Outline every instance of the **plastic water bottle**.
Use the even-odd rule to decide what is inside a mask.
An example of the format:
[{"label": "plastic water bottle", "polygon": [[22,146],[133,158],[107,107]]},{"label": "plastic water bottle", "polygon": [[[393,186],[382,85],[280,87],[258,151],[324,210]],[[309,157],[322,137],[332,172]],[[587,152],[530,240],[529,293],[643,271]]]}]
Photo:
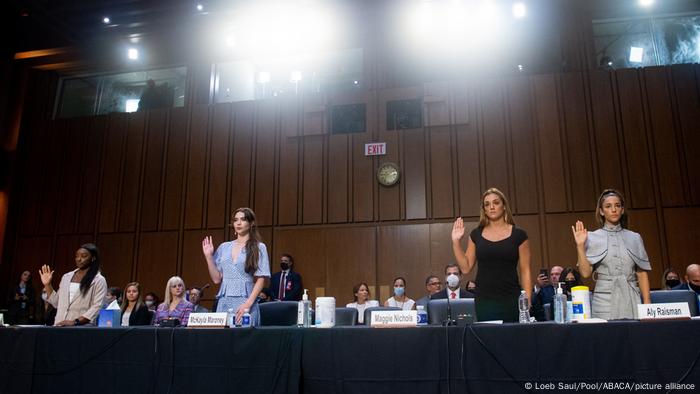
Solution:
[{"label": "plastic water bottle", "polygon": [[521,294],[520,294],[518,302],[519,310],[519,323],[530,323],[529,304],[528,298],[525,290],[521,290]]},{"label": "plastic water bottle", "polygon": [[298,327],[310,327],[311,323],[310,321],[311,311],[310,302],[308,298],[307,289],[304,289],[304,293],[302,297],[302,300],[298,301],[298,305],[297,324]]},{"label": "plastic water bottle", "polygon": [[244,313],[241,320],[241,327],[251,327],[251,316],[247,307],[244,311]]},{"label": "plastic water bottle", "polygon": [[563,294],[563,290],[560,283],[558,283],[558,287],[553,301],[554,305],[554,319],[556,323],[566,323],[567,301],[567,297]]},{"label": "plastic water bottle", "polygon": [[230,328],[235,328],[235,315],[232,308],[229,308],[227,312],[227,323]]},{"label": "plastic water bottle", "polygon": [[427,326],[428,324],[428,315],[426,310],[425,312],[425,307],[422,305],[418,305],[417,307],[416,305],[418,321],[417,324],[419,326]]}]

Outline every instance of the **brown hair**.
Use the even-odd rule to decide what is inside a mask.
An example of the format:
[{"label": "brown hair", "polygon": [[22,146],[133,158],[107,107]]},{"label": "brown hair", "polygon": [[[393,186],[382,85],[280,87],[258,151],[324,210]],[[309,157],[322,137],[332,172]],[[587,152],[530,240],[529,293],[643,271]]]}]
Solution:
[{"label": "brown hair", "polygon": [[490,194],[496,194],[500,198],[503,203],[505,212],[504,213],[504,218],[507,224],[515,225],[509,203],[507,199],[503,193],[498,189],[493,187],[488,189],[482,194],[480,206],[480,216],[479,225],[483,227],[487,225],[489,221],[485,211],[483,202],[486,196]]},{"label": "brown hair", "polygon": [[252,275],[258,270],[259,266],[260,251],[259,250],[260,234],[259,234],[256,222],[255,214],[251,208],[243,207],[235,210],[231,216],[231,222],[233,223],[236,214],[240,212],[244,213],[244,219],[250,224],[249,237],[246,243],[245,248],[246,253],[245,272]]},{"label": "brown hair", "polygon": [[[603,227],[605,223],[605,218],[601,214],[602,206],[605,198],[612,196],[616,196],[620,199],[621,207],[624,209],[625,207],[625,201],[624,197],[621,192],[615,189],[605,189],[601,194],[598,199],[597,206],[595,212],[596,220],[599,225]],[[626,210],[624,210],[622,214],[620,218],[619,223],[622,228],[627,228],[628,224],[628,220]]]},{"label": "brown hair", "polygon": [[129,302],[126,296],[127,291],[129,287],[136,287],[138,294],[133,310],[134,312],[139,309],[143,306],[146,306],[143,300],[143,296],[141,290],[139,282],[130,282],[125,286],[124,291],[124,299],[122,302],[121,309],[122,315],[128,307]]},{"label": "brown hair", "polygon": [[371,294],[369,288],[369,286],[365,283],[363,282],[358,284],[353,287],[353,291],[354,301],[357,302],[357,294],[362,286],[364,286],[367,288],[368,298],[369,298]]}]

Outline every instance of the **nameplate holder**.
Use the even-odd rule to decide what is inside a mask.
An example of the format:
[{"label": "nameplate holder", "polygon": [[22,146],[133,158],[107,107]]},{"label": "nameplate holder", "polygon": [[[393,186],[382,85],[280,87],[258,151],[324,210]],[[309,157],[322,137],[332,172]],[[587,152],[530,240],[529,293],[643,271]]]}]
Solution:
[{"label": "nameplate holder", "polygon": [[689,319],[691,318],[688,304],[684,302],[680,302],[678,303],[668,303],[646,304],[638,304],[638,318],[641,320],[668,320]]},{"label": "nameplate holder", "polygon": [[411,327],[416,327],[418,320],[417,311],[413,310],[408,311],[400,310],[391,310],[387,311],[371,311],[370,323],[371,327],[384,328]]},{"label": "nameplate holder", "polygon": [[227,312],[222,312],[220,313],[190,313],[188,321],[188,328],[221,328],[226,327],[227,317]]}]

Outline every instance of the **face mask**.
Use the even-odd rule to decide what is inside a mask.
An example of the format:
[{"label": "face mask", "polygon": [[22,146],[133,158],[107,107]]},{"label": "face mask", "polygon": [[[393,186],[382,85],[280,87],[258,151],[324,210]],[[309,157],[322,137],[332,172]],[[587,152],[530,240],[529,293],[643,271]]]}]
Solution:
[{"label": "face mask", "polygon": [[448,287],[453,288],[455,288],[459,286],[459,278],[458,276],[454,274],[449,274],[451,275],[447,276],[446,281],[448,285]]},{"label": "face mask", "polygon": [[402,296],[404,293],[405,289],[402,287],[394,287],[394,294],[397,296]]},{"label": "face mask", "polygon": [[145,301],[145,305],[148,307],[151,307],[152,306],[154,302],[150,300],[146,300],[148,301]]},{"label": "face mask", "polygon": [[41,297],[43,301],[47,301],[47,294],[46,292],[42,292]]},{"label": "face mask", "polygon": [[285,271],[289,269],[289,265],[290,264],[282,262],[284,263],[280,263],[280,266],[281,270]]},{"label": "face mask", "polygon": [[570,291],[572,287],[575,287],[576,285],[576,281],[574,280],[570,280],[572,281],[566,280],[568,281],[565,281],[565,289],[566,290]]},{"label": "face mask", "polygon": [[688,282],[689,288],[695,292],[698,293],[700,293],[700,286],[694,284],[690,282]]},{"label": "face mask", "polygon": [[680,280],[676,279],[669,279],[667,280],[666,281],[666,285],[670,288],[672,288],[677,286],[680,284]]}]

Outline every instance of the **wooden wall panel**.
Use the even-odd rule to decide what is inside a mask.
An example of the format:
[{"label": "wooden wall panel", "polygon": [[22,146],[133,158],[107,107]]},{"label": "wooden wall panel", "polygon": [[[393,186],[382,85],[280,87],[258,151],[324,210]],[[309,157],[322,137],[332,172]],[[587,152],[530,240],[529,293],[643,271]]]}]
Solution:
[{"label": "wooden wall panel", "polygon": [[375,178],[373,162],[373,158],[364,156],[364,144],[373,141],[369,133],[352,135],[352,218],[354,222],[364,222],[374,220],[375,216],[374,206],[375,196],[374,189],[377,184]]},{"label": "wooden wall panel", "polygon": [[700,204],[700,157],[697,153],[700,149],[700,66],[696,65],[678,65],[670,67],[674,83],[679,123],[683,138],[683,144],[685,160],[688,176],[688,183],[691,199],[690,203],[694,205]]},{"label": "wooden wall panel", "polygon": [[140,112],[129,118],[128,123],[124,156],[119,208],[118,227],[118,231],[134,231],[136,228],[141,181],[143,149],[145,137],[145,113]]},{"label": "wooden wall panel", "polygon": [[117,216],[120,191],[121,169],[122,158],[126,141],[126,132],[128,115],[122,114],[112,114],[108,120],[105,141],[104,160],[101,178],[101,183],[100,202],[98,211],[99,217],[99,226],[98,228],[100,232],[112,232],[116,231],[116,220]]},{"label": "wooden wall panel", "polygon": [[154,231],[158,229],[159,221],[162,184],[164,177],[163,168],[165,154],[166,132],[168,114],[165,109],[149,111],[145,143],[144,174],[144,179],[141,196],[141,222],[140,227],[142,231]]},{"label": "wooden wall panel", "polygon": [[[138,259],[136,263],[136,279],[141,285],[145,292],[151,291],[155,291],[162,299],[167,282],[170,277],[177,274],[178,244],[178,232],[154,232],[152,233],[142,233],[139,240],[138,255]],[[162,295],[158,292],[159,288]]]},{"label": "wooden wall panel", "polygon": [[630,207],[637,208],[645,208],[652,207],[654,203],[653,188],[653,179],[651,172],[649,149],[646,136],[646,131],[642,101],[642,93],[637,69],[626,69],[616,71],[620,101],[620,108],[625,152],[627,163],[627,171],[629,175],[629,185],[630,189],[627,198]]},{"label": "wooden wall panel", "polygon": [[185,213],[184,224],[186,229],[202,228],[204,211],[207,144],[209,137],[209,108],[206,106],[195,106],[192,110],[190,126],[189,149],[186,176],[185,207]]},{"label": "wooden wall panel", "polygon": [[[411,298],[415,299],[424,296],[424,279],[432,270],[430,251],[430,225],[426,224],[383,226],[377,228],[377,286],[389,286],[390,292],[393,285],[393,279],[399,276],[404,277],[407,282],[406,294]],[[390,295],[382,295],[380,302],[384,302]]]},{"label": "wooden wall panel", "polygon": [[322,136],[306,136],[303,141],[303,160],[302,203],[302,224],[310,224],[321,223],[323,219],[324,161],[324,140]]},{"label": "wooden wall panel", "polygon": [[428,188],[431,192],[430,197],[431,207],[429,216],[433,218],[451,218],[455,217],[454,202],[455,193],[453,179],[454,175],[452,163],[453,163],[452,148],[452,134],[449,127],[434,127],[427,130],[428,134],[430,150],[429,155],[429,164],[430,174]]},{"label": "wooden wall panel", "polygon": [[276,123],[277,117],[277,104],[273,102],[262,102],[258,108],[256,127],[256,150],[254,180],[255,187],[254,192],[254,207],[257,217],[259,225],[272,225],[274,217],[275,184],[276,148],[275,144],[277,129]]},{"label": "wooden wall panel", "polygon": [[481,130],[483,151],[482,152],[483,167],[485,171],[485,178],[486,188],[496,187],[506,194],[510,195],[508,166],[509,159],[506,139],[503,88],[501,83],[493,81],[483,82],[480,87],[481,111]]},{"label": "wooden wall panel", "polygon": [[[375,283],[374,276],[376,264],[375,258],[376,248],[376,240],[375,229],[370,227],[356,227],[354,228],[336,228],[325,231],[325,252],[326,294],[336,297],[336,306],[343,306],[353,300],[352,288],[356,283],[365,282],[371,285]],[[307,288],[315,282],[304,278]],[[353,252],[348,254],[349,247]],[[352,238],[352,244],[347,243]]]},{"label": "wooden wall panel", "polygon": [[[531,277],[534,283],[537,277],[538,269],[546,267],[550,267],[556,264],[550,264],[545,260],[542,247],[543,243],[543,238],[539,222],[539,215],[517,215],[514,219],[517,226],[523,229],[527,232],[531,253],[531,262],[530,266],[531,272]],[[567,266],[575,266],[575,261],[574,263]]]},{"label": "wooden wall panel", "polygon": [[470,125],[459,126],[455,127],[455,132],[457,143],[457,177],[456,181],[459,186],[459,208],[458,215],[471,217],[479,216],[481,203],[480,202],[481,195],[485,190],[485,181],[481,179],[480,170],[481,161],[479,158],[479,139],[476,126]]},{"label": "wooden wall panel", "polygon": [[81,188],[82,192],[79,199],[78,220],[77,233],[95,233],[98,214],[97,210],[100,185],[102,162],[102,154],[104,150],[105,128],[107,117],[101,116],[91,119],[90,127],[88,131],[86,146],[83,156],[83,175]]},{"label": "wooden wall panel", "polygon": [[[274,246],[270,255],[272,272],[279,271],[279,256],[283,253],[289,253],[294,257],[295,261],[294,269],[301,274],[304,287],[309,289],[310,298],[317,298],[316,287],[326,287],[327,279],[326,252],[325,241],[326,231],[322,229],[301,229],[275,229],[274,234]],[[347,252],[351,244],[344,242],[340,250]],[[342,299],[338,293],[336,301],[340,304]],[[348,264],[355,265],[359,259]],[[271,243],[267,242],[268,248]],[[354,255],[349,253],[345,255]]]},{"label": "wooden wall panel", "polygon": [[599,228],[592,214],[587,212],[580,212],[578,213],[546,214],[546,225],[546,242],[548,261],[541,266],[550,267],[556,265],[564,267],[575,267],[577,259],[575,244],[571,230],[571,226],[575,224],[577,220],[581,220],[589,231],[593,231]]},{"label": "wooden wall panel", "polygon": [[255,104],[252,102],[243,102],[233,104],[234,132],[234,147],[232,160],[233,164],[229,171],[231,175],[231,195],[229,203],[232,211],[240,207],[249,207],[252,203],[251,197],[252,173],[252,161],[254,129]]},{"label": "wooden wall panel", "polygon": [[614,188],[625,192],[623,177],[624,168],[621,142],[618,136],[616,116],[618,111],[611,81],[611,73],[607,71],[594,71],[589,74],[589,82],[591,90],[592,127],[595,140],[594,150],[596,154],[599,183],[599,189]]},{"label": "wooden wall panel", "polygon": [[278,159],[278,173],[277,177],[278,181],[277,215],[276,223],[283,225],[298,224],[299,182],[299,139],[295,138],[299,132],[299,106],[287,105],[281,108],[281,118]]},{"label": "wooden wall panel", "polygon": [[533,77],[536,108],[539,163],[543,183],[545,208],[546,212],[561,212],[567,210],[564,170],[564,161],[559,123],[559,108],[557,90],[555,80],[552,76],[537,76]]},{"label": "wooden wall panel", "polygon": [[[133,271],[135,240],[134,234],[130,233],[114,233],[112,234],[100,234],[97,239],[97,245],[100,251],[102,263],[102,270],[109,286],[116,286],[122,288],[128,283],[132,281],[133,275]],[[166,269],[166,261],[152,260],[148,263],[155,267],[163,267],[160,269]],[[141,283],[144,293],[153,290],[146,287]],[[159,294],[165,286],[163,283],[163,286],[159,286]],[[73,246],[75,251],[78,246]]]},{"label": "wooden wall panel", "polygon": [[[180,275],[188,288],[195,286],[203,286],[210,283],[211,287],[205,291],[205,300],[213,300],[218,293],[219,285],[215,285],[212,281],[209,275],[206,261],[203,256],[201,243],[205,236],[211,236],[215,248],[219,247],[221,243],[230,240],[224,238],[224,229],[208,229],[206,230],[189,230],[184,232],[183,238]],[[165,288],[165,283],[161,287]]]},{"label": "wooden wall panel", "polygon": [[644,69],[644,75],[646,83],[646,96],[649,102],[649,107],[652,139],[655,156],[655,162],[658,174],[659,189],[663,206],[677,206],[686,204],[683,188],[683,178],[681,170],[681,156],[678,149],[680,145],[676,136],[673,119],[672,103],[667,84],[667,69],[659,67]]},{"label": "wooden wall panel", "polygon": [[328,189],[327,196],[328,218],[328,223],[344,223],[348,222],[349,192],[348,193],[349,178],[349,163],[351,163],[351,159],[348,154],[349,148],[349,144],[351,137],[347,135],[330,135],[328,145]]},{"label": "wooden wall panel", "polygon": [[669,257],[668,265],[677,269],[681,275],[684,275],[686,267],[690,264],[700,264],[698,260],[698,240],[700,240],[700,229],[697,225],[700,219],[700,207],[687,207],[685,208],[667,208],[663,210],[665,225],[665,233],[667,237],[668,259]]},{"label": "wooden wall panel", "polygon": [[[41,285],[41,281],[38,276],[38,272],[43,264],[47,264],[54,269],[56,262],[52,260],[52,237],[45,237],[23,237],[18,239],[15,247],[14,262],[9,280],[13,282],[17,281],[24,270],[29,270],[33,276],[33,280],[38,291]],[[57,270],[53,276],[52,283],[55,289],[57,288],[61,278],[65,272],[61,273]]]},{"label": "wooden wall panel", "polygon": [[[53,254],[52,259],[47,259],[44,264],[49,264],[52,270],[54,270],[53,281],[55,286],[54,289],[58,289],[58,284],[62,276],[66,273],[76,269],[75,258],[76,251],[85,243],[95,243],[91,235],[64,235],[56,237],[55,247]],[[38,266],[30,272],[34,275],[35,283],[41,287],[41,282],[37,272],[41,266]],[[105,262],[103,249],[98,245],[100,252],[100,257],[103,268]],[[47,251],[52,250],[48,247]]]},{"label": "wooden wall panel", "polygon": [[211,108],[213,113],[211,122],[212,126],[208,158],[207,190],[206,223],[206,228],[222,228],[228,221],[228,215],[226,211],[227,201],[227,187],[229,163],[230,129],[231,106],[228,103]]},{"label": "wooden wall panel", "polygon": [[66,127],[63,156],[60,160],[63,164],[58,200],[57,225],[57,232],[63,234],[76,232],[76,220],[78,215],[80,196],[82,192],[88,192],[82,189],[82,177],[85,166],[83,159],[89,122],[90,118],[82,118],[82,119],[67,121]]},{"label": "wooden wall panel", "polygon": [[51,145],[44,142],[51,137],[51,126],[55,122],[41,122],[39,127],[23,132],[22,151],[27,157],[22,164],[25,169],[25,176],[21,180],[22,184],[21,191],[22,196],[21,203],[21,214],[19,218],[18,229],[19,234],[24,235],[34,234],[37,227],[42,191],[45,187],[43,180],[45,162],[41,159],[47,157]]},{"label": "wooden wall panel", "polygon": [[423,219],[427,218],[426,184],[426,160],[425,156],[426,142],[425,132],[422,128],[417,130],[405,130],[402,132],[403,136],[403,153],[402,157],[403,167],[403,178],[402,183],[404,187],[405,214],[405,218],[409,220],[414,219]]},{"label": "wooden wall panel", "polygon": [[[451,234],[453,222],[447,222],[443,223],[433,223],[429,225],[430,243],[429,269],[423,275],[423,281],[418,284],[423,286],[419,288],[424,290],[425,278],[429,275],[436,275],[442,282],[444,279],[444,267],[449,264],[456,262],[452,249]],[[476,226],[475,222],[468,222],[464,224],[467,226],[467,234]],[[464,278],[471,278],[475,277],[475,272],[472,272]],[[418,291],[416,296],[420,295],[420,291]]]},{"label": "wooden wall panel", "polygon": [[57,121],[51,132],[49,143],[52,149],[48,151],[44,161],[45,165],[43,169],[43,190],[40,194],[41,198],[39,208],[39,219],[35,234],[50,234],[55,231],[59,192],[61,185],[61,166],[53,163],[60,163],[62,159],[65,146],[67,121]]},{"label": "wooden wall panel", "polygon": [[573,210],[585,210],[590,209],[590,201],[595,200],[596,195],[593,170],[592,166],[593,160],[591,151],[588,124],[584,81],[581,73],[563,74],[561,79],[562,85],[562,98],[565,121],[566,145],[566,157],[569,170],[568,182],[570,186],[572,205]]},{"label": "wooden wall panel", "polygon": [[538,212],[539,195],[536,159],[534,120],[532,101],[529,79],[525,78],[517,78],[509,81],[507,87],[508,110],[513,176],[514,189],[509,198],[514,212],[522,214]]},{"label": "wooden wall panel", "polygon": [[630,230],[637,232],[641,235],[645,248],[650,259],[652,270],[649,274],[649,280],[652,288],[661,288],[661,277],[665,268],[662,256],[662,252],[660,234],[659,230],[660,226],[657,219],[657,212],[653,209],[647,209],[643,210],[632,210],[628,211],[629,217]]},{"label": "wooden wall panel", "polygon": [[188,112],[183,108],[180,108],[171,110],[170,115],[169,130],[167,136],[166,157],[162,203],[162,230],[175,230],[180,228],[182,209],[183,191],[187,153],[188,127],[187,129]]}]

